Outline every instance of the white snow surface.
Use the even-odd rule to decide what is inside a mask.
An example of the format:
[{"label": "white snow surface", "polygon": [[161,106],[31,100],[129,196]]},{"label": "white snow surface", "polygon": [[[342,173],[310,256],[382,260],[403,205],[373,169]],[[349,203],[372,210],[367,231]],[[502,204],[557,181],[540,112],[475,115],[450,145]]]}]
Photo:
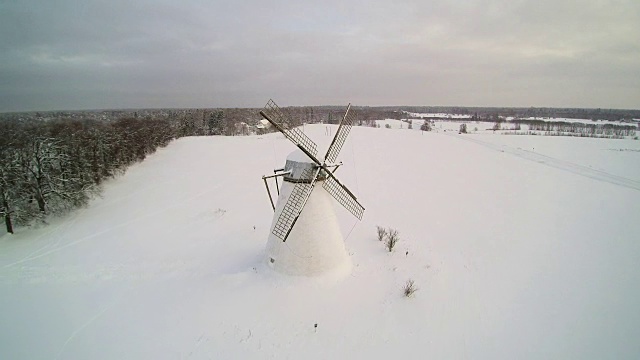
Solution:
[{"label": "white snow surface", "polygon": [[290,153],[286,158],[286,160],[287,160],[304,163],[313,163],[313,160],[311,159],[299,149],[295,147],[295,150]]},{"label": "white snow surface", "polygon": [[[106,184],[103,197],[68,216],[50,221],[47,225],[0,237],[0,359],[391,359],[604,359],[636,359],[640,357],[640,221],[640,141],[468,134],[412,131],[354,127],[339,157],[345,164],[336,173],[366,207],[364,218],[358,224],[347,211],[335,205],[352,268],[348,276],[295,277],[276,273],[264,264],[264,252],[273,213],[260,177],[282,166],[293,145],[281,135],[181,138],[128,170],[126,174]],[[375,225],[394,227],[401,237],[394,252],[388,253],[376,238]],[[306,125],[305,132],[319,143],[320,154],[331,140],[324,125]],[[411,278],[419,289],[411,299],[403,297],[402,286]]]},{"label": "white snow surface", "polygon": [[572,123],[595,124],[599,124],[606,125],[604,124],[621,125],[635,125],[629,122],[619,121],[602,120],[582,119],[577,118],[547,117],[527,117],[521,119],[526,120],[539,120],[547,122],[563,122]]},{"label": "white snow surface", "polygon": [[440,113],[420,113],[406,112],[411,116],[412,116],[424,118],[440,118],[461,119],[467,119],[472,117],[472,115],[466,114],[462,114]]},{"label": "white snow surface", "polygon": [[[632,125],[635,124],[622,121],[598,120],[574,118],[554,117],[525,117],[518,119],[525,120],[538,120],[548,122],[564,122],[571,123],[594,124]],[[409,116],[424,118],[449,119],[471,119],[473,115],[465,114],[437,113],[418,113],[406,112]],[[504,119],[510,121],[516,120],[514,116],[509,116]]]}]

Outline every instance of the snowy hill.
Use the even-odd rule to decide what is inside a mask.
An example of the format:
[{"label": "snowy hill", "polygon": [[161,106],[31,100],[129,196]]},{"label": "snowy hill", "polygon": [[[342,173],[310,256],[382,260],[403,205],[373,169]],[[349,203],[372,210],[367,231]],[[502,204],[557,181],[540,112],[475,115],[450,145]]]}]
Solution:
[{"label": "snowy hill", "polygon": [[[278,358],[311,359],[467,358],[480,359],[601,358],[634,359],[640,357],[640,311],[637,307],[640,283],[640,141],[529,136],[459,135],[454,132],[424,133],[418,130],[355,127],[342,151],[339,175],[366,207],[364,221],[357,223],[345,210],[336,206],[353,270],[345,276],[287,277],[272,272],[263,262],[262,255],[273,213],[260,177],[280,167],[294,146],[280,134],[244,137],[180,138],[108,184],[103,195],[88,207],[44,226],[0,237],[0,359],[247,359]],[[401,232],[396,251],[388,253],[376,238],[375,225],[390,226]],[[304,130],[324,150],[336,128],[314,124]],[[412,278],[419,289],[413,298],[402,297],[402,285]]]}]

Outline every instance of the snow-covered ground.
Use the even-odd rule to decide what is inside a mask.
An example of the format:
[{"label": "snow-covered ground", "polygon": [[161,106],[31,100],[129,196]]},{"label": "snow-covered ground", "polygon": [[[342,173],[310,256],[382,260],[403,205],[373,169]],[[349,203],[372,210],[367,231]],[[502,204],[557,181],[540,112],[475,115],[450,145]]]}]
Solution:
[{"label": "snow-covered ground", "polygon": [[[106,185],[104,196],[82,210],[43,226],[0,237],[0,359],[207,359],[211,358],[382,359],[464,358],[483,359],[637,359],[640,355],[640,221],[640,141],[528,136],[409,131],[405,129],[354,128],[339,158],[346,163],[337,173],[366,207],[364,219],[358,223],[343,209],[336,207],[353,267],[348,276],[288,277],[274,273],[262,262],[272,211],[260,176],[282,166],[293,146],[282,135],[184,138],[176,141]],[[395,252],[389,254],[375,236],[375,225],[391,226],[401,233]],[[307,125],[304,130],[325,149],[336,126]],[[419,289],[414,298],[402,297],[402,285],[412,278]]]},{"label": "snow-covered ground", "polygon": [[425,118],[438,118],[459,119],[468,119],[472,117],[472,115],[466,114],[461,114],[439,113],[420,113],[406,112],[408,115],[416,117]]},{"label": "snow-covered ground", "polygon": [[[559,118],[551,117],[527,117],[521,119],[526,120],[538,120],[548,122],[564,122],[571,123],[594,124],[601,124],[624,125],[635,125],[632,123],[618,121],[602,120],[581,119],[575,118],[567,118],[557,117]],[[506,120],[514,120],[512,118]]]},{"label": "snow-covered ground", "polygon": [[[517,125],[508,121],[501,124],[501,129],[496,131],[492,130],[496,122],[478,121],[467,121],[460,119],[454,120],[453,118],[450,120],[431,120],[433,131],[438,132],[458,132],[460,128],[461,124],[466,124],[468,133],[476,134],[507,135],[523,135],[532,133],[535,135],[547,136],[549,132],[545,131],[531,131],[528,124],[522,124],[520,130],[514,131]],[[408,129],[409,124],[407,118],[401,121],[393,119],[375,120],[380,127],[384,128],[388,125],[392,129]],[[411,119],[413,129],[418,131],[425,120],[421,119]],[[629,126],[634,124],[615,122],[607,122],[611,124],[624,125]],[[592,122],[588,119],[586,123],[603,124],[608,123],[604,121]],[[640,129],[636,131],[636,136],[640,135]],[[557,135],[557,132],[551,132],[551,135]],[[571,136],[571,133],[565,133],[566,136]],[[632,138],[631,136],[626,138]]]},{"label": "snow-covered ground", "polygon": [[[573,118],[553,117],[532,117],[516,118],[512,116],[504,117],[505,121],[524,120],[536,120],[548,122],[564,122],[571,123],[594,124],[632,125],[635,125],[639,120],[634,118],[632,123],[619,121],[599,120]],[[473,115],[465,114],[435,113],[424,113],[404,112],[409,116],[413,117],[437,119],[454,119],[459,120],[471,119]]]}]

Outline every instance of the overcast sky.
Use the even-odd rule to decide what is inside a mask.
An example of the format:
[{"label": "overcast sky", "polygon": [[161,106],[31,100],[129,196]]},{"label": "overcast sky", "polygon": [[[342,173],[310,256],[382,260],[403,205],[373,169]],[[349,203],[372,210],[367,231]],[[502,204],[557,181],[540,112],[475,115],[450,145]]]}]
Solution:
[{"label": "overcast sky", "polygon": [[347,0],[301,1],[293,0],[271,1],[184,1],[0,0],[0,111],[166,107],[262,107],[270,97],[282,105],[342,105],[350,102],[360,105],[427,105],[588,107],[640,109],[640,0],[541,0],[351,1]]}]

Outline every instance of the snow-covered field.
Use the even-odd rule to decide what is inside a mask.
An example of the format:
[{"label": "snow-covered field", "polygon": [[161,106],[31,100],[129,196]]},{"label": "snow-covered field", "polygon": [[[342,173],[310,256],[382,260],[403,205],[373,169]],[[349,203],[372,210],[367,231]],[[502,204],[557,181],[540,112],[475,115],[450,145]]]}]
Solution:
[{"label": "snow-covered field", "polygon": [[[421,132],[414,121],[414,130],[375,128],[354,128],[339,158],[346,163],[337,173],[367,208],[362,222],[357,223],[344,209],[336,207],[353,267],[347,276],[289,277],[273,273],[262,261],[272,211],[260,176],[284,165],[284,157],[295,148],[282,135],[181,138],[106,185],[104,196],[81,210],[43,226],[0,237],[0,359],[425,359],[636,359],[640,357],[640,221],[640,141],[480,134],[459,135],[455,132]],[[376,240],[375,225],[390,226],[400,231],[400,242],[391,254]],[[307,125],[305,131],[318,142],[321,154],[336,130],[325,125]],[[402,285],[412,278],[419,289],[414,298],[402,297]]]},{"label": "snow-covered field", "polygon": [[[562,122],[571,123],[592,124],[633,125],[639,122],[639,119],[633,119],[632,123],[620,121],[601,120],[583,119],[575,118],[553,117],[523,117],[518,120],[536,120],[548,122]],[[457,119],[458,121],[472,118],[472,115],[466,114],[435,113],[422,113],[406,112],[406,114],[412,117],[440,119]],[[509,121],[517,120],[512,116],[504,117],[504,120]]]},{"label": "snow-covered field", "polygon": [[[563,122],[572,123],[593,124],[597,124],[626,125],[634,125],[633,123],[618,121],[603,120],[581,119],[576,118],[548,117],[526,117],[521,120],[538,120],[548,122]],[[507,120],[513,120],[513,118],[507,118]]]},{"label": "snow-covered field", "polygon": [[460,119],[468,119],[472,117],[472,115],[465,114],[461,114],[439,113],[417,113],[407,112],[408,115],[416,117],[425,118],[439,118]]}]

